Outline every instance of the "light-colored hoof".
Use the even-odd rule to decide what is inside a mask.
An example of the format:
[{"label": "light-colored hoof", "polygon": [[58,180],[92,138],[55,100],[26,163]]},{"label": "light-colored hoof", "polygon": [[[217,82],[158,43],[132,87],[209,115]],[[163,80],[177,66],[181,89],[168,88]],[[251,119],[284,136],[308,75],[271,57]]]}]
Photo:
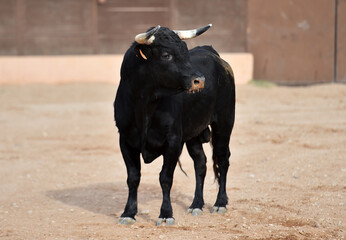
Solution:
[{"label": "light-colored hoof", "polygon": [[219,207],[218,212],[219,214],[223,214],[227,213],[227,208],[225,207]]},{"label": "light-colored hoof", "polygon": [[218,211],[218,207],[214,206],[213,206],[210,212],[212,213],[216,213]]},{"label": "light-colored hoof", "polygon": [[215,206],[211,209],[211,213],[225,214],[227,212],[227,208],[225,207],[219,207]]},{"label": "light-colored hoof", "polygon": [[202,210],[198,208],[193,208],[195,209],[190,208],[186,211],[186,215],[187,214],[191,213],[192,216],[199,216],[203,215],[203,210]]},{"label": "light-colored hoof", "polygon": [[166,226],[171,226],[175,224],[175,219],[173,218],[159,218],[157,222],[156,221],[156,226],[162,226],[162,225],[164,222]]},{"label": "light-colored hoof", "polygon": [[122,225],[131,225],[135,223],[136,221],[136,220],[130,217],[122,217],[120,218],[115,222]]}]

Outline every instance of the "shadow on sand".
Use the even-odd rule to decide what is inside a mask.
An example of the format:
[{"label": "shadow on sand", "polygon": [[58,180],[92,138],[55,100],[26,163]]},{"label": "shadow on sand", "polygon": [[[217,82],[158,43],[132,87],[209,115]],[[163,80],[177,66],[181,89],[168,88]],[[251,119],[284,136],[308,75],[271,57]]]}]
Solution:
[{"label": "shadow on sand", "polygon": [[[49,198],[56,200],[68,205],[82,208],[92,212],[118,218],[121,214],[126,204],[128,192],[127,185],[123,183],[100,183],[82,187],[48,191],[46,194]],[[138,197],[139,209],[141,209],[141,205],[159,200],[160,204],[162,199],[161,190],[160,186],[156,185],[140,184]],[[177,192],[172,189],[171,194],[172,201],[185,209],[189,207],[187,200],[192,202],[192,197],[188,197],[187,195]],[[155,207],[149,211],[160,211]],[[139,213],[143,218],[148,218],[146,217]],[[154,219],[146,219],[150,220],[154,221]]]}]

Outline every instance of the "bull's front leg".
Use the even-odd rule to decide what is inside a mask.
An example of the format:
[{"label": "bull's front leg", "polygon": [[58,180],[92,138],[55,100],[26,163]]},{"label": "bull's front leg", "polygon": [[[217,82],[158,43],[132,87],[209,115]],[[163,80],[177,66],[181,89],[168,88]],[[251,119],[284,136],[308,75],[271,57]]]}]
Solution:
[{"label": "bull's front leg", "polygon": [[140,151],[131,147],[120,134],[120,146],[123,158],[126,165],[127,171],[127,183],[129,192],[128,193],[128,199],[124,211],[121,216],[119,220],[119,224],[129,225],[135,223],[135,216],[137,213],[137,193],[141,175],[140,170],[141,170],[140,157]]},{"label": "bull's front leg", "polygon": [[199,216],[203,214],[203,213],[202,209],[204,205],[203,192],[204,182],[206,174],[207,169],[206,166],[206,161],[207,161],[202,145],[202,143],[198,137],[196,137],[186,142],[187,149],[194,162],[195,174],[196,182],[196,186],[195,190],[194,199],[191,205],[187,211],[186,214],[192,213],[190,214],[193,216]]},{"label": "bull's front leg", "polygon": [[164,160],[162,169],[160,173],[160,184],[162,189],[163,199],[160,212],[159,218],[156,225],[160,227],[164,221],[167,226],[172,225],[176,222],[173,217],[173,213],[170,196],[170,193],[173,182],[174,171],[180,155],[182,151],[183,143],[179,142],[180,143],[171,143],[167,149],[164,154]]}]

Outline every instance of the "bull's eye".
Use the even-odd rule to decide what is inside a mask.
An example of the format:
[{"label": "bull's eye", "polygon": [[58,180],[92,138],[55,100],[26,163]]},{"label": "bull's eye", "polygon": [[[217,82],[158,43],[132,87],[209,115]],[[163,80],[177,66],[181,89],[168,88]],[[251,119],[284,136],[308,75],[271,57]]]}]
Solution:
[{"label": "bull's eye", "polygon": [[172,55],[166,52],[165,52],[163,53],[162,53],[161,57],[162,59],[167,61],[171,61],[173,57]]}]

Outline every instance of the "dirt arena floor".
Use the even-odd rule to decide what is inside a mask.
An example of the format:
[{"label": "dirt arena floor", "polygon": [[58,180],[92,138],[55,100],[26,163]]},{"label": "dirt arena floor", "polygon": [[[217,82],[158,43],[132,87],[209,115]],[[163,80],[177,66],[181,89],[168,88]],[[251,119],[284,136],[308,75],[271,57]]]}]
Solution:
[{"label": "dirt arena floor", "polygon": [[17,86],[0,86],[0,239],[184,239],[346,239],[346,85],[339,84],[304,87],[263,87],[247,85],[237,87],[237,102],[236,121],[231,143],[232,155],[227,187],[229,198],[228,212],[224,215],[213,214],[209,212],[216,198],[217,185],[214,181],[210,145],[204,145],[208,158],[208,172],[205,185],[205,203],[204,213],[200,218],[184,214],[192,201],[194,189],[194,178],[193,163],[184,150],[181,160],[188,178],[177,167],[172,192],[172,200],[176,224],[171,227],[156,227],[155,222],[158,216],[161,202],[161,192],[158,179],[162,158],[142,167],[142,179],[139,191],[139,212],[136,223],[131,226],[120,226],[114,222],[121,214],[127,198],[126,171],[119,149],[117,131],[114,125],[112,104],[116,89],[116,85],[98,84],[82,84],[48,85],[33,84]]}]

